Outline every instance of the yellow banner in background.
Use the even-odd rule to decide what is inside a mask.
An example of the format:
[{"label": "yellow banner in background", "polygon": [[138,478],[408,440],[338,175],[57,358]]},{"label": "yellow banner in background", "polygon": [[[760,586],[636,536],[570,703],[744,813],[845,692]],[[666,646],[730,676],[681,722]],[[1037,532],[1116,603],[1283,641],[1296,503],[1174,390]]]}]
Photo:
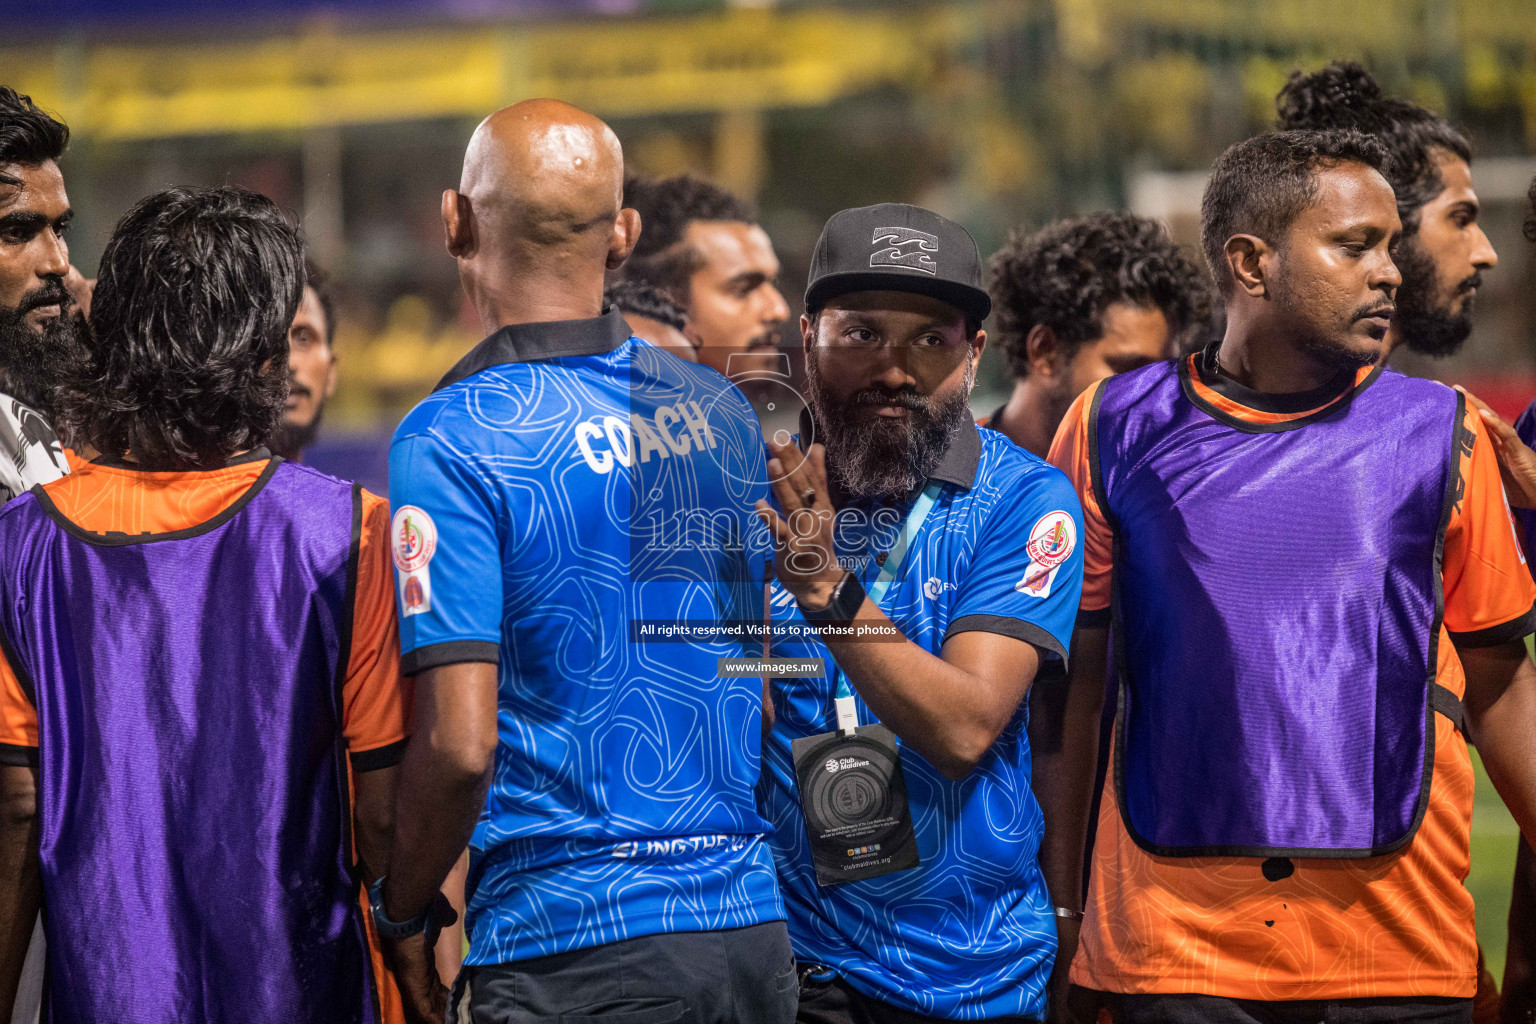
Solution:
[{"label": "yellow banner in background", "polygon": [[912,87],[928,80],[941,62],[943,46],[963,29],[945,9],[901,13],[743,10],[701,17],[380,31],[347,30],[321,23],[281,36],[134,44],[92,39],[0,51],[1,77],[65,118],[75,133],[104,141],[247,132],[484,114],[506,103],[534,96],[555,96],[608,116],[617,116],[819,105],[846,94],[882,86]]}]

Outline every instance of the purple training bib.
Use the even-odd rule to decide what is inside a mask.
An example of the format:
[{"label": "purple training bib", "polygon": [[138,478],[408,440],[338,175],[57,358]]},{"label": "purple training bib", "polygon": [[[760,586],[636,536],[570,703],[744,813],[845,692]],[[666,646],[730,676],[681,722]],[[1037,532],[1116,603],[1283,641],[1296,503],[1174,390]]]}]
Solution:
[{"label": "purple training bib", "polygon": [[275,457],[245,496],[210,522],[176,533],[136,536],[91,534],[64,519],[38,487],[0,511],[0,637],[38,712],[40,861],[46,911],[50,1020],[78,1024],[112,1021],[252,1021],[374,1024],[379,1016],[350,853],[350,813],[341,708],[356,578],[361,499],[356,487]]},{"label": "purple training bib", "polygon": [[[1396,850],[1415,834],[1427,804],[1434,746],[1432,715],[1438,708],[1459,721],[1459,701],[1434,680],[1443,603],[1440,559],[1465,437],[1460,395],[1441,384],[1377,370],[1330,407],[1288,422],[1257,424],[1232,416],[1195,392],[1188,359],[1105,380],[1091,410],[1090,439],[1095,491],[1115,532],[1112,610],[1120,704],[1116,730],[1115,781],[1126,828],[1139,845],[1157,855],[1369,857]],[[1328,396],[1304,396],[1315,408]]]}]

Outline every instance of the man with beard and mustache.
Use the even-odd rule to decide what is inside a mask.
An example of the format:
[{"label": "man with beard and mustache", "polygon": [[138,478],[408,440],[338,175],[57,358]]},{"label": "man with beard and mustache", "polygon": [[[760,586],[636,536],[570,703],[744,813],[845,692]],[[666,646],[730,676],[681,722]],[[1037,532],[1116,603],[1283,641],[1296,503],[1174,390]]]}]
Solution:
[{"label": "man with beard and mustache", "polygon": [[771,593],[775,655],[818,665],[814,675],[779,680],[772,688],[776,721],[765,743],[760,803],[769,822],[802,984],[798,1019],[805,1024],[906,1024],[937,1020],[1025,1021],[1043,1018],[1055,941],[1055,915],[1038,859],[1044,825],[1032,792],[1024,699],[1042,665],[1065,660],[1080,588],[1081,509],[1065,477],[997,432],[977,429],[968,408],[990,304],[975,243],[964,229],[925,209],[889,204],[839,212],[827,223],[813,257],[801,328],[808,375],[808,405],[797,442],[769,440],[777,510],[759,505],[778,546]]},{"label": "man with beard and mustache", "polygon": [[[65,234],[73,216],[58,163],[68,143],[69,129],[12,89],[0,85],[0,504],[35,485],[54,481],[70,470],[65,453],[51,425],[53,399],[70,359],[77,353],[84,324],[69,285],[87,286],[70,265]],[[28,1023],[39,1018],[42,992],[45,945],[40,921],[34,929],[11,1020]]]},{"label": "man with beard and mustache", "polygon": [[1393,188],[1404,233],[1394,258],[1403,279],[1397,294],[1396,311],[1384,351],[1384,358],[1399,346],[1440,359],[1460,350],[1472,330],[1475,297],[1483,271],[1496,267],[1499,258],[1478,222],[1479,205],[1471,180],[1472,147],[1464,134],[1437,114],[1406,101],[1386,96],[1366,69],[1353,62],[1337,62],[1310,74],[1294,73],[1276,98],[1280,129],[1353,129],[1371,135],[1382,144],[1388,157],[1381,170]]},{"label": "man with beard and mustache", "polygon": [[777,369],[781,328],[790,311],[776,284],[780,266],[772,243],[747,202],[702,179],[686,174],[655,181],[631,176],[625,181],[624,203],[641,214],[642,232],[635,251],[621,272],[624,280],[649,284],[670,296],[686,313],[684,335],[697,351],[697,360],[730,377]]},{"label": "man with beard and mustache", "polygon": [[[1522,835],[1518,844],[1515,877],[1508,921],[1506,959],[1498,1019],[1506,1021],[1528,1021],[1536,1017],[1536,856],[1526,836]],[[1469,392],[1468,402],[1476,407],[1483,418],[1499,460],[1506,493],[1520,527],[1523,546],[1529,557],[1536,549],[1536,451],[1530,447],[1536,440],[1536,401],[1527,406],[1512,426]],[[1523,226],[1526,239],[1536,243],[1536,178],[1528,186],[1528,213]],[[1527,565],[1536,574],[1536,562]]]},{"label": "man with beard and mustache", "polygon": [[68,128],[39,109],[28,97],[0,85],[0,393],[0,503],[37,484],[51,482],[69,470],[63,449],[50,424],[52,397],[66,365],[77,350],[83,322],[65,281],[73,278],[65,236],[72,214],[58,162],[68,142]]},{"label": "man with beard and mustache", "polygon": [[[1498,256],[1478,221],[1479,205],[1471,180],[1472,145],[1464,134],[1439,115],[1404,100],[1385,96],[1372,76],[1357,62],[1336,62],[1310,74],[1294,71],[1275,99],[1282,129],[1355,129],[1375,137],[1387,152],[1382,172],[1394,189],[1404,234],[1393,257],[1403,279],[1396,296],[1396,313],[1381,356],[1384,363],[1398,346],[1439,359],[1454,354],[1462,348],[1473,327],[1475,297],[1484,271],[1497,266]],[[1486,1022],[1496,1019],[1498,994],[1493,977],[1482,968],[1481,951],[1476,1020]]]},{"label": "man with beard and mustache", "polygon": [[325,402],[333,395],[337,384],[337,362],[332,343],[335,326],[334,301],[330,291],[328,277],[313,261],[306,260],[307,281],[300,304],[288,332],[289,395],[279,427],[268,445],[273,453],[291,460],[300,461],[305,450],[315,442],[322,421]]},{"label": "man with beard and mustache", "polygon": [[[1473,903],[1466,889],[1473,783],[1465,732],[1475,733],[1488,772],[1522,829],[1536,829],[1536,674],[1522,641],[1536,623],[1536,586],[1521,564],[1486,428],[1454,390],[1379,366],[1401,279],[1392,257],[1402,229],[1380,142],[1356,131],[1285,131],[1234,145],[1215,162],[1202,204],[1202,246],[1228,308],[1224,338],[1188,358],[1110,378],[1088,389],[1069,412],[1050,456],[1073,477],[1085,509],[1087,569],[1069,682],[1085,699],[1068,703],[1068,737],[1094,737],[1105,671],[1113,672],[1120,694],[1110,777],[1098,819],[1086,913],[1070,978],[1086,988],[1118,994],[1124,1022],[1470,1021],[1477,978]],[[1085,778],[1059,781],[1041,800],[1058,838],[1047,852],[1048,878],[1076,884],[1090,792]]]}]

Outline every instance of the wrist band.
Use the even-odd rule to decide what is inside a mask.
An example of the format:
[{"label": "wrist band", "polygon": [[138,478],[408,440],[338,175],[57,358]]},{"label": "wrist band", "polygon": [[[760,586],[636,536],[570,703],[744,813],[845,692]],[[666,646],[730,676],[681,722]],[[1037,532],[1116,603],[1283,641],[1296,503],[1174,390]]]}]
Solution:
[{"label": "wrist band", "polygon": [[367,887],[371,913],[377,930],[382,939],[400,939],[409,938],[427,931],[432,922],[434,905],[430,904],[417,918],[404,922],[395,922],[386,917],[383,907],[383,886],[386,879],[382,877]]},{"label": "wrist band", "polygon": [[809,610],[801,606],[801,614],[812,624],[823,623],[848,622],[855,618],[866,597],[866,593],[861,583],[853,573],[848,572],[838,584],[827,606],[818,610]]},{"label": "wrist band", "polygon": [[1060,906],[1054,906],[1054,912],[1057,917],[1070,920],[1080,920],[1084,919],[1084,912]]}]

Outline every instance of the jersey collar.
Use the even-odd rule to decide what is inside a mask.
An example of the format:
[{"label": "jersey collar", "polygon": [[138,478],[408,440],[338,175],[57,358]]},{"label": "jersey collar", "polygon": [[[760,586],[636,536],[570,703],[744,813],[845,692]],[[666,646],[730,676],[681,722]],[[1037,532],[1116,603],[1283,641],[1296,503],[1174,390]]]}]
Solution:
[{"label": "jersey collar", "polygon": [[[978,427],[968,415],[963,419],[938,465],[930,474],[929,479],[950,483],[967,490],[974,487],[981,452],[982,442]],[[801,410],[799,426],[799,439],[817,438],[820,433],[814,426],[810,410],[806,408]],[[804,448],[804,440],[799,442]]]},{"label": "jersey collar", "polygon": [[625,343],[633,332],[616,307],[607,306],[599,316],[591,318],[515,324],[504,326],[470,350],[439,382],[433,391],[440,390],[493,366],[511,363],[538,361],[563,357],[597,355],[613,351]]},{"label": "jersey collar", "polygon": [[1262,413],[1295,414],[1314,411],[1331,404],[1352,390],[1364,377],[1357,369],[1342,369],[1330,380],[1309,391],[1276,394],[1252,390],[1221,372],[1217,354],[1221,343],[1218,339],[1188,358],[1201,384],[1237,404]]}]

